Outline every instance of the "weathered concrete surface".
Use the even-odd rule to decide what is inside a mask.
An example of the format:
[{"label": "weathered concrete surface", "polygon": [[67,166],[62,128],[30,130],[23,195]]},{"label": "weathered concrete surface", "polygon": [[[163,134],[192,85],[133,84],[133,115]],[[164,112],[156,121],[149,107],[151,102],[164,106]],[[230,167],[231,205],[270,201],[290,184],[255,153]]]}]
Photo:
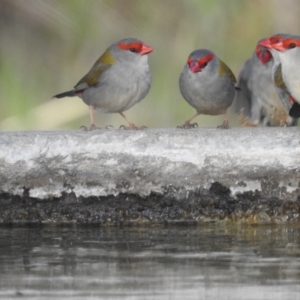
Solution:
[{"label": "weathered concrete surface", "polygon": [[176,129],[147,129],[142,131],[102,130],[92,132],[74,131],[42,132],[0,132],[0,204],[2,208],[0,212],[0,223],[37,222],[75,222],[108,224],[147,223],[172,223],[177,222],[196,223],[215,220],[240,220],[254,223],[269,222],[300,221],[300,128],[237,128],[226,130],[195,128],[190,130]]}]

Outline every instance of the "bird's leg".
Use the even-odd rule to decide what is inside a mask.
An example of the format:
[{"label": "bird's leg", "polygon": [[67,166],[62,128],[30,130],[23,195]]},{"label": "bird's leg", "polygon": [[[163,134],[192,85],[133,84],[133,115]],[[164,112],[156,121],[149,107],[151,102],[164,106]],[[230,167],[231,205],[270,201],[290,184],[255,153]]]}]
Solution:
[{"label": "bird's leg", "polygon": [[179,128],[186,129],[198,127],[198,124],[196,123],[190,123],[193,119],[199,115],[200,113],[197,112],[196,114],[191,117],[186,121],[185,122],[183,125],[179,126],[176,127]]},{"label": "bird's leg", "polygon": [[95,130],[100,128],[97,128],[94,122],[94,106],[90,105],[89,108],[90,122],[91,124],[89,128],[88,128],[85,126],[81,126],[81,128],[82,128],[86,131],[90,131]]},{"label": "bird's leg", "polygon": [[258,125],[258,121],[251,122],[249,119],[249,118],[244,115],[244,108],[242,108],[238,114],[237,118],[240,125],[244,127],[257,127]]},{"label": "bird's leg", "polygon": [[120,126],[120,129],[131,130],[138,130],[146,128],[145,126],[141,127],[138,127],[133,123],[121,112],[119,114],[124,118],[129,125],[128,127],[124,126],[125,125]]},{"label": "bird's leg", "polygon": [[227,114],[225,111],[224,115],[224,119],[223,123],[219,126],[217,128],[223,129],[227,129],[229,128],[229,124],[227,116]]},{"label": "bird's leg", "polygon": [[91,125],[90,126],[90,130],[94,130],[97,129],[97,128],[94,121],[94,106],[90,105],[89,107],[90,121]]}]

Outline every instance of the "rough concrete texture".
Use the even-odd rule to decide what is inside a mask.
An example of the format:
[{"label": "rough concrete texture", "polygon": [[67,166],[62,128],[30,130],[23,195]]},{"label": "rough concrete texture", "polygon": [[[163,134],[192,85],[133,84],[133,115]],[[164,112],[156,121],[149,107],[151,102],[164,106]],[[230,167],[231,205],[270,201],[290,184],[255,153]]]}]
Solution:
[{"label": "rough concrete texture", "polygon": [[196,128],[191,130],[177,129],[148,129],[140,131],[110,130],[100,130],[91,132],[75,131],[41,132],[4,132],[0,134],[0,204],[2,208],[0,212],[0,223],[67,222],[110,224],[157,223],[198,223],[204,221],[227,220],[239,220],[252,223],[271,222],[299,221],[300,193],[300,128],[236,128],[227,130]]}]

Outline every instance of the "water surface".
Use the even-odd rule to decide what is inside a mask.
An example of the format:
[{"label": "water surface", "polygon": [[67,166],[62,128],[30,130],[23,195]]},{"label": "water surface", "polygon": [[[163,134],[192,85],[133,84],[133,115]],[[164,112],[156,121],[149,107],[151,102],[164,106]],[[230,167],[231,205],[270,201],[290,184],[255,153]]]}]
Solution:
[{"label": "water surface", "polygon": [[208,224],[197,227],[182,227],[184,226],[138,228],[134,227],[50,227],[0,227],[0,299],[182,299],[273,299],[300,299],[300,226],[286,226],[278,225],[258,226]]}]

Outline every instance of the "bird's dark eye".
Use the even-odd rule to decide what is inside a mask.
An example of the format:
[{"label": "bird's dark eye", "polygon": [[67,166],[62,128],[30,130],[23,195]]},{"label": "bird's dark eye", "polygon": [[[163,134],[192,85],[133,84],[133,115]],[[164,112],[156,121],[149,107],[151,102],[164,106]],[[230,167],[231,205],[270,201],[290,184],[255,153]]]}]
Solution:
[{"label": "bird's dark eye", "polygon": [[295,43],[291,43],[290,46],[290,48],[295,48],[296,46],[296,44]]},{"label": "bird's dark eye", "polygon": [[137,49],[133,48],[128,49],[132,52],[136,52],[136,50]]},{"label": "bird's dark eye", "polygon": [[202,68],[205,68],[206,67],[208,63],[206,61],[202,66]]}]

